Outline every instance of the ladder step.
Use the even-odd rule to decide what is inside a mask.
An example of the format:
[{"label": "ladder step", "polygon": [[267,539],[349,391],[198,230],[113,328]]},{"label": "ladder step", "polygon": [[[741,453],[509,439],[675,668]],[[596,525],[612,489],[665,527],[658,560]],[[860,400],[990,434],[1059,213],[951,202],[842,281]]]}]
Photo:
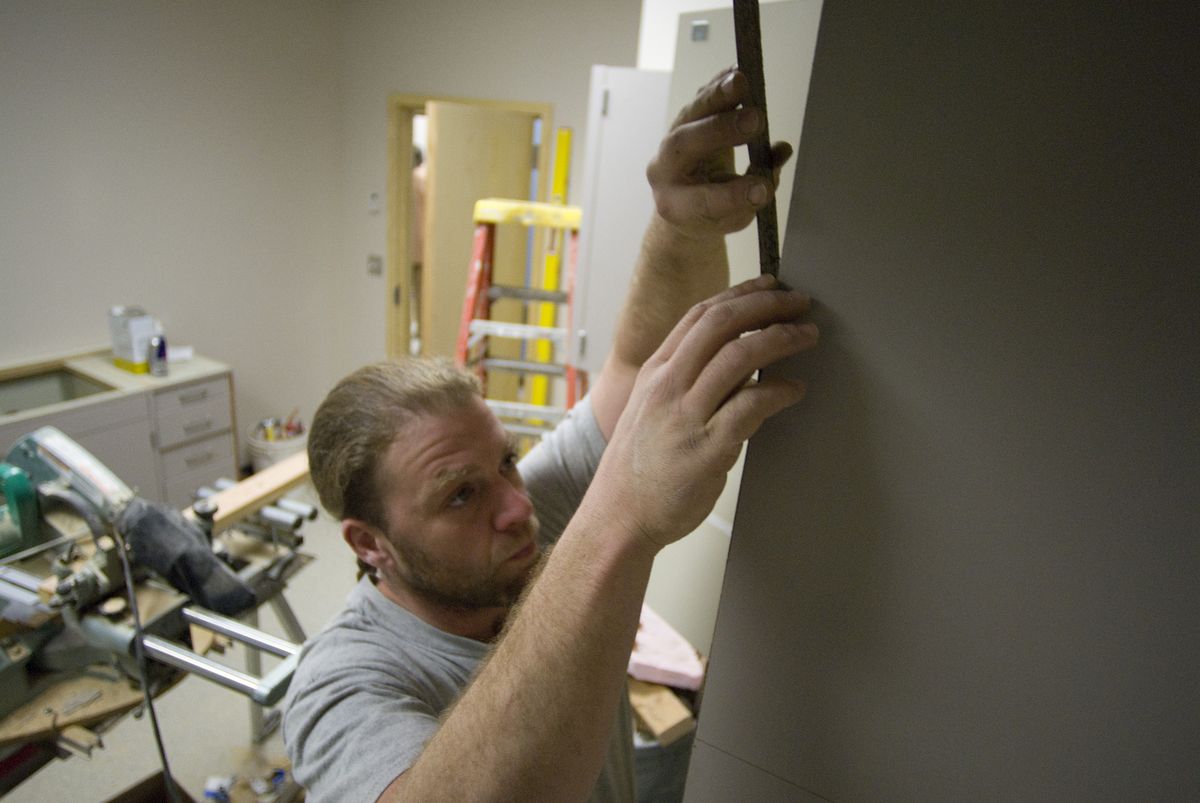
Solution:
[{"label": "ladder step", "polygon": [[526,301],[537,301],[564,304],[568,302],[568,295],[564,292],[522,287],[491,285],[488,290],[488,298],[493,301],[503,298],[511,298]]},{"label": "ladder step", "polygon": [[492,369],[543,374],[551,376],[563,376],[565,372],[565,367],[559,364],[534,362],[499,358],[485,358],[482,362],[485,369]]},{"label": "ladder step", "polygon": [[562,408],[515,402],[487,399],[486,403],[498,417],[525,420],[531,419],[538,420],[545,420],[553,423],[559,421],[565,416],[566,410]]},{"label": "ladder step", "polygon": [[476,223],[518,223],[528,227],[535,226],[573,230],[579,230],[583,213],[580,207],[546,203],[493,198],[479,199],[475,204],[473,218]]},{"label": "ladder step", "polygon": [[565,342],[566,334],[566,329],[557,327],[547,327],[480,319],[470,321],[468,332],[472,335],[487,336],[485,335],[524,340],[548,339],[561,343]]}]

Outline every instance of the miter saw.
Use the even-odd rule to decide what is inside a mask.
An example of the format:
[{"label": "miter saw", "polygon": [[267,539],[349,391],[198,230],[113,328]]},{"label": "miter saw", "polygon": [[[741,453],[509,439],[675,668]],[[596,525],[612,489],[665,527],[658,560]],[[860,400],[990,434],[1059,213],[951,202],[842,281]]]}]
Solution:
[{"label": "miter saw", "polygon": [[[190,515],[140,497],[88,451],[54,427],[43,427],[17,442],[0,467],[0,642],[0,718],[24,703],[56,674],[100,663],[120,668],[129,678],[146,683],[187,670],[243,693],[261,705],[274,705],[286,691],[301,645],[263,633],[230,617],[252,615],[260,600],[279,601],[280,574],[295,561],[296,537],[283,546],[270,543],[267,560],[237,560],[226,551],[227,538],[214,539],[209,518]],[[238,672],[193,650],[190,635],[193,624],[285,659],[262,678]],[[143,650],[151,670],[150,678],[136,665],[135,648]]]},{"label": "miter saw", "polygon": [[19,441],[9,453],[0,475],[7,477],[4,488],[14,487],[14,501],[6,505],[13,523],[6,534],[9,547],[0,547],[0,559],[19,549],[30,550],[54,536],[53,526],[37,512],[64,508],[87,524],[95,548],[89,559],[76,569],[78,553],[70,549],[60,553],[52,569],[60,580],[49,603],[56,607],[69,606],[78,611],[127,585],[118,545],[125,541],[136,564],[153,570],[200,605],[223,614],[236,614],[254,605],[256,595],[216,556],[202,528],[174,509],[136,497],[131,489],[91,454],[54,427],[44,427]]}]

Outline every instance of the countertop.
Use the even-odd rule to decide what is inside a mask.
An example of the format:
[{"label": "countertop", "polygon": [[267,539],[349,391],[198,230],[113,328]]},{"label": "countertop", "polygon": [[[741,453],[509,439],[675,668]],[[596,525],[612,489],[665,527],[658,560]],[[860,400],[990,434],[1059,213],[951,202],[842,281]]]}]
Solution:
[{"label": "countertop", "polygon": [[169,362],[167,375],[162,377],[133,373],[117,367],[112,361],[111,348],[100,348],[57,357],[45,358],[34,361],[0,366],[0,379],[30,375],[61,367],[108,386],[113,389],[65,401],[36,407],[5,415],[0,415],[0,425],[74,409],[126,395],[147,391],[151,392],[224,374],[230,370],[228,365],[196,354],[190,360]]}]

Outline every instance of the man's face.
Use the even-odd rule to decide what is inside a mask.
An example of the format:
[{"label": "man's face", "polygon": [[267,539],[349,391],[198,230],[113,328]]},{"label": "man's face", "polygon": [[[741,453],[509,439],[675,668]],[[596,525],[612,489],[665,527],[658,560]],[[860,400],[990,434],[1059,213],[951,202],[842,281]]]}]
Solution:
[{"label": "man's face", "polygon": [[517,468],[512,440],[482,399],[475,398],[465,406],[442,414],[419,417],[405,426],[381,458],[377,480],[386,519],[386,538],[391,560],[379,567],[382,580],[398,591],[410,593],[441,606],[466,610],[508,606],[516,601],[540,555],[535,542],[537,522]]}]

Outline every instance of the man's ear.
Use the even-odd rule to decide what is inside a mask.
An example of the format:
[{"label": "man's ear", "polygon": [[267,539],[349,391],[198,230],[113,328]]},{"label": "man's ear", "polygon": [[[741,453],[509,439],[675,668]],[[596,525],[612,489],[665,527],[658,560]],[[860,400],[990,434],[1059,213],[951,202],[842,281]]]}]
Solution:
[{"label": "man's ear", "polygon": [[384,535],[378,528],[361,520],[353,519],[346,519],[341,522],[341,531],[343,539],[350,547],[361,561],[377,569],[382,568],[390,559],[390,554],[385,547]]}]

